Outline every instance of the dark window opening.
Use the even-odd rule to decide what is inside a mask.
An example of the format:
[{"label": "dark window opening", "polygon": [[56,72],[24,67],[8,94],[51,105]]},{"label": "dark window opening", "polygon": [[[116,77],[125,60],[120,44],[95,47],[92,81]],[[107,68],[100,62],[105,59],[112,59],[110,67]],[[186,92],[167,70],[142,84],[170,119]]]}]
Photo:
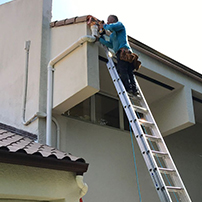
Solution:
[{"label": "dark window opening", "polygon": [[90,121],[91,121],[90,110],[91,102],[90,98],[89,98],[85,100],[69,110],[64,113],[65,116],[68,116],[81,119],[81,120]]},{"label": "dark window opening", "polygon": [[120,120],[119,113],[119,101],[116,99],[100,94],[96,94],[94,98],[94,99],[89,98],[82,102],[77,105],[64,113],[63,115],[70,117],[71,117],[86,121],[90,121],[97,124],[101,125],[105,125],[113,127],[120,128],[120,123],[119,118]]},{"label": "dark window opening", "polygon": [[119,124],[119,104],[118,100],[105,96],[100,94],[96,94],[95,99],[95,111],[96,123],[100,124],[101,125],[106,125],[118,128],[120,127]]}]

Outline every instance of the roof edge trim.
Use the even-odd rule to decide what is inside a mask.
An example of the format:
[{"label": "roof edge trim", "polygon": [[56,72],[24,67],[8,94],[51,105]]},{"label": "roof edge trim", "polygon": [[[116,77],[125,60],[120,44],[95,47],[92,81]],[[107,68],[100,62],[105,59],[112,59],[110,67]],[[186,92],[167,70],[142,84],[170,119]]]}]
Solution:
[{"label": "roof edge trim", "polygon": [[34,155],[26,154],[19,152],[9,152],[5,150],[0,150],[0,162],[5,163],[11,164],[28,166],[33,167],[49,169],[65,171],[74,172],[77,174],[82,174],[87,171],[89,164],[81,162],[75,161],[60,160],[55,158],[49,157],[44,158],[43,156],[38,155]]},{"label": "roof edge trim", "polygon": [[198,81],[202,82],[202,74],[199,73],[190,68],[163,54],[148,46],[133,38],[129,36],[128,37],[128,41],[133,44],[131,46],[136,49],[155,59],[156,59],[169,66],[170,66],[187,75],[190,76]]}]

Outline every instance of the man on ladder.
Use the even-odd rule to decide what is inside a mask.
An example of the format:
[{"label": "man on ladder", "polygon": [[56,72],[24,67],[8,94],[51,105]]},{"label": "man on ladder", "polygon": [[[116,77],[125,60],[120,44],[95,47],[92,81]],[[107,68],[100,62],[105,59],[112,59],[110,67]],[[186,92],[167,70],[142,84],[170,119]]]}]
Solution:
[{"label": "man on ladder", "polygon": [[132,93],[133,95],[138,96],[139,92],[136,86],[136,83],[134,79],[133,73],[134,69],[138,70],[140,65],[140,61],[137,61],[138,57],[136,54],[132,53],[132,51],[128,43],[127,39],[126,30],[124,26],[121,22],[118,21],[118,17],[114,15],[110,15],[107,20],[107,24],[103,23],[100,23],[99,28],[100,29],[109,30],[111,33],[110,37],[110,41],[105,40],[104,36],[102,34],[99,38],[100,43],[112,49],[114,49],[113,50],[117,57],[117,70],[124,85],[128,93]]},{"label": "man on ladder", "polygon": [[[109,50],[105,48],[106,55],[108,59],[107,66],[110,75],[118,95],[128,119],[135,138],[136,139],[142,155],[145,161],[149,173],[161,202],[191,202],[191,200],[178,171],[155,121],[137,81],[134,80],[133,76],[133,70],[131,66],[131,62],[136,71],[139,67],[138,58],[135,54],[131,52],[126,37],[126,32],[123,24],[119,22],[117,17],[110,15],[107,24],[99,23],[101,29],[103,28],[112,32],[110,36],[110,41],[107,41],[102,35],[99,39],[100,42],[108,47],[113,49],[118,58],[117,69],[121,75],[119,76],[116,70],[113,60],[109,55]],[[137,97],[138,93],[140,100],[133,96],[129,96],[125,92],[125,90],[133,92]],[[143,119],[137,116],[139,113],[143,113]],[[136,102],[132,101],[136,100]]]}]

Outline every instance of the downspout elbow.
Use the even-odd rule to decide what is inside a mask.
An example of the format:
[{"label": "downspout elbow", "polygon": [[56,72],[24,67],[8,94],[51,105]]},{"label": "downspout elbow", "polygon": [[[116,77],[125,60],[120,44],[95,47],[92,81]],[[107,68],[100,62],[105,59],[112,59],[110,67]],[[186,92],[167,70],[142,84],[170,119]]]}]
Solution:
[{"label": "downspout elbow", "polygon": [[80,38],[68,47],[62,52],[51,60],[49,61],[48,66],[49,69],[52,69],[55,64],[65,57],[70,53],[81,45],[85,43],[86,42],[91,42],[91,43],[96,41],[96,37],[94,36],[88,35],[87,35],[80,37]]},{"label": "downspout elbow", "polygon": [[95,42],[96,38],[95,36],[87,35],[83,36],[79,39],[79,44],[82,44],[86,42],[91,42],[89,43]]},{"label": "downspout elbow", "polygon": [[42,112],[36,112],[27,122],[23,116],[22,124],[23,122],[23,125],[27,126],[36,120],[36,119],[41,118],[45,118],[46,117],[46,113]]},{"label": "downspout elbow", "polygon": [[80,38],[82,44],[83,43],[87,41],[91,43],[92,43],[96,41],[96,37],[94,37],[98,35],[98,26],[97,25],[93,25],[89,28],[91,28],[91,31],[92,35],[87,35]]},{"label": "downspout elbow", "polygon": [[83,176],[81,175],[77,175],[76,177],[76,181],[79,188],[81,189],[80,194],[80,198],[82,198],[85,194],[86,196],[86,194],[88,190],[88,185],[87,184],[83,182]]}]

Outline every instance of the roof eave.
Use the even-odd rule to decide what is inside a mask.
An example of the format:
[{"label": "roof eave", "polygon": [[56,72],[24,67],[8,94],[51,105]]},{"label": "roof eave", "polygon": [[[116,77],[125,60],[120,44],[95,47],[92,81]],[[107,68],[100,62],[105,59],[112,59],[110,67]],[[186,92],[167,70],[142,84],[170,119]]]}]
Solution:
[{"label": "roof eave", "polygon": [[202,82],[202,74],[201,74],[186,66],[178,62],[163,54],[148,46],[133,38],[129,36],[128,37],[128,41],[130,42],[131,46],[132,47],[140,51],[153,58],[158,60],[167,65],[187,75],[200,82]]},{"label": "roof eave", "polygon": [[27,153],[21,151],[17,152],[13,152],[7,151],[9,150],[5,148],[5,150],[1,149],[0,152],[0,162],[5,163],[11,164],[28,166],[41,168],[57,170],[73,172],[80,175],[86,172],[88,172],[87,171],[89,164],[83,162],[75,161],[67,161],[67,159],[57,159],[56,157],[52,156],[48,157],[44,157],[40,155],[33,155],[25,154]]}]

